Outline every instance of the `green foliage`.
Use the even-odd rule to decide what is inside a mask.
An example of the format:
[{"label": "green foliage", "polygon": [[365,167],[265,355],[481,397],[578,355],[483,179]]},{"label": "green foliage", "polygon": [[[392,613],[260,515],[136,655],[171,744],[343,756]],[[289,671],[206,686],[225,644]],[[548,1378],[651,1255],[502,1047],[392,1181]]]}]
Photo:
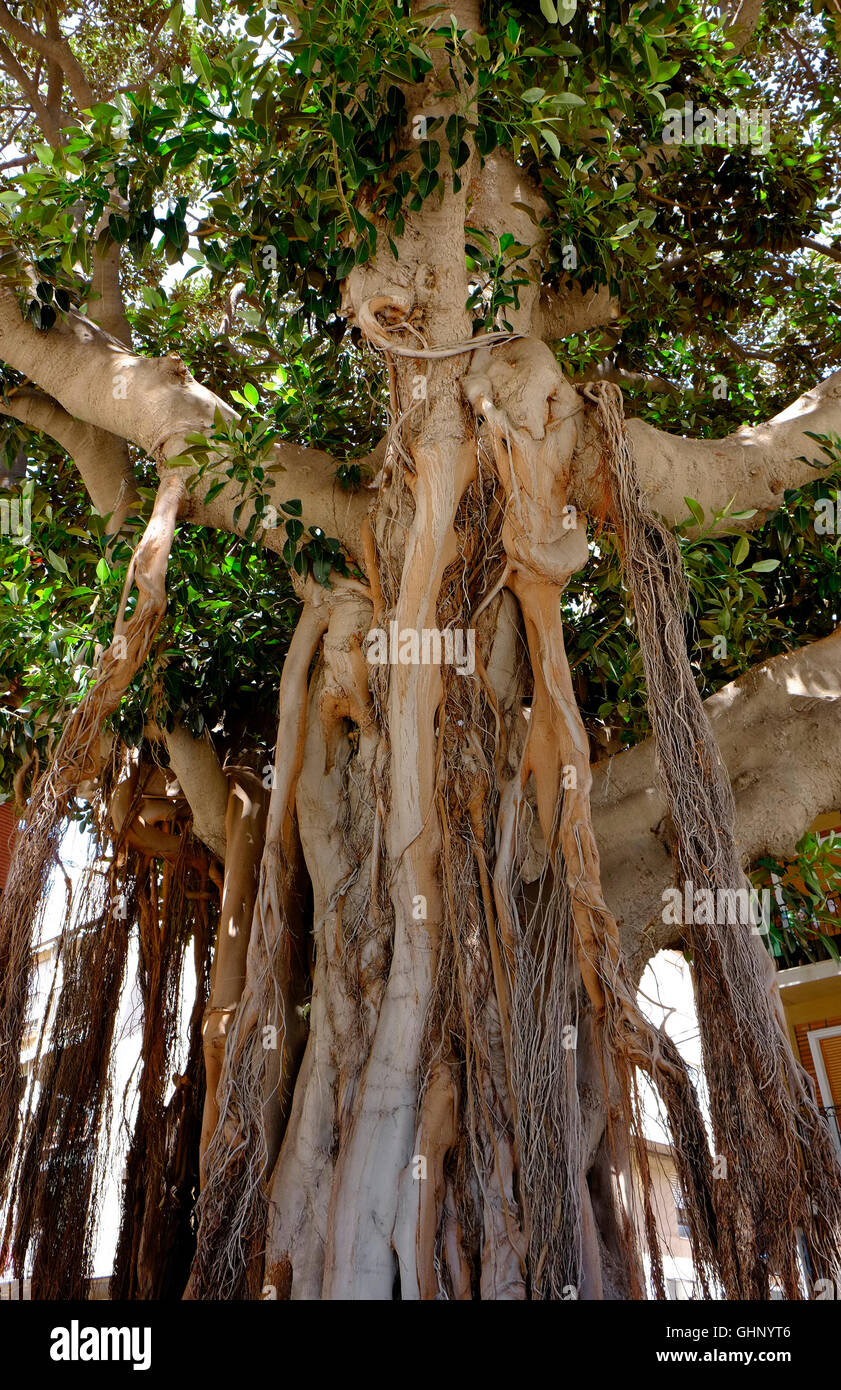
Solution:
[{"label": "green foliage", "polygon": [[758,860],[751,875],[754,886],[771,891],[772,911],[766,943],[781,969],[828,959],[840,961],[838,925],[841,920],[841,836],[835,833],[824,836],[809,832],[797,843],[795,860],[788,862],[765,856]]},{"label": "green foliage", "polygon": [[476,244],[468,241],[465,246],[468,269],[482,271],[483,278],[478,282],[468,298],[467,306],[488,330],[498,324],[501,328],[511,331],[512,325],[505,316],[507,306],[519,307],[519,289],[529,283],[529,276],[519,263],[529,255],[529,248],[517,243],[512,234],[506,233],[494,240],[478,228],[467,228],[467,233]]}]

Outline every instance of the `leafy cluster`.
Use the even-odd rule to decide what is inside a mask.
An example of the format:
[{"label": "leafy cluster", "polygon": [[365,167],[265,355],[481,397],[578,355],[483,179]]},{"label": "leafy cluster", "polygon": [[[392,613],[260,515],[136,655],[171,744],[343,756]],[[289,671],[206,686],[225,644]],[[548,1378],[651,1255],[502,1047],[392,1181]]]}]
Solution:
[{"label": "leafy cluster", "polygon": [[[616,321],[555,344],[559,363],[573,379],[605,361],[627,375],[626,408],[663,428],[709,438],[766,418],[841,362],[841,291],[837,252],[839,35],[832,5],[770,0],[745,51],[693,0],[544,0],[531,4],[485,3],[480,34],[461,30],[445,5],[424,10],[380,0],[318,0],[306,5],[198,0],[193,10],[154,1],[137,12],[118,0],[79,6],[69,32],[96,99],[88,109],[68,109],[60,142],[47,141],[8,73],[0,75],[0,140],[21,159],[0,172],[0,280],[14,285],[35,326],[45,331],[75,306],[96,314],[93,279],[97,251],[123,246],[123,286],[136,349],[154,356],[177,352],[200,381],[240,407],[240,418],[187,443],[200,468],[223,442],[239,505],[254,509],[245,543],[182,528],[173,553],[170,608],[155,656],[125,705],[136,732],[148,716],[232,729],[271,703],[295,609],[285,565],[326,578],[339,553],[318,528],[304,529],[289,480],[283,561],[260,548],[274,443],[291,438],[334,454],[344,483],[360,482],[359,460],[385,432],[388,395],[384,367],[348,326],[341,297],[344,278],[386,245],[397,249],[409,215],[464,179],[474,146],[481,162],[501,148],[513,156],[548,206],[545,286],[609,287],[617,297]],[[79,697],[114,617],[127,545],[108,548],[71,467],[48,440],[8,419],[0,425],[3,465],[27,471],[33,507],[30,543],[2,535],[3,729],[7,737],[4,790],[27,742],[54,737],[65,704]],[[787,495],[783,509],[755,532],[723,534],[689,502],[679,535],[693,601],[686,625],[702,693],[710,693],[760,660],[832,631],[838,612],[837,538],[815,531],[816,501],[836,484],[834,477]],[[604,531],[564,597],[577,692],[593,738],[613,749],[647,734],[640,664],[612,537]],[[485,328],[507,325],[530,273],[522,244],[471,221],[465,236],[471,312]],[[663,113],[686,103],[772,112],[770,146],[663,146]],[[456,92],[454,115],[409,121],[406,93]],[[25,384],[3,367],[0,404]],[[146,489],[155,481],[146,461],[135,462]],[[18,7],[28,23],[39,19],[29,3]]]}]

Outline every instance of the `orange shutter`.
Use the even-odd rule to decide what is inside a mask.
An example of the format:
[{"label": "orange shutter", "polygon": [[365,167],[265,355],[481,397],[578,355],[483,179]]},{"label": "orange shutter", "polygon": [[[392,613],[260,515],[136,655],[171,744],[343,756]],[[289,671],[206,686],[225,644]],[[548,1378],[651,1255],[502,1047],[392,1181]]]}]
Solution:
[{"label": "orange shutter", "polygon": [[821,1039],[819,1045],[829,1081],[832,1103],[837,1106],[841,1106],[841,1034]]}]

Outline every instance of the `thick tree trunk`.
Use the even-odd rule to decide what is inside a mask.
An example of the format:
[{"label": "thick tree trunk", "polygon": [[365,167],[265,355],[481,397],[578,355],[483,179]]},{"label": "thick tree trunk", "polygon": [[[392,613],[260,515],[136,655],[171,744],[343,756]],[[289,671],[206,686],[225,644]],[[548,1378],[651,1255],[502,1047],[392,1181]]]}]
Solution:
[{"label": "thick tree trunk", "polygon": [[[368,591],[335,577],[330,594],[309,591],[281,690],[279,748],[269,822],[296,824],[313,895],[314,971],[309,1034],[300,1073],[286,1069],[280,1104],[289,1117],[268,1187],[267,1285],[282,1296],[313,1298],[488,1298],[629,1296],[642,1291],[628,1208],[630,1153],[622,1148],[622,1091],[603,1048],[605,971],[613,978],[619,1011],[609,1028],[635,1038],[632,1053],[644,1066],[660,1066],[621,970],[616,927],[603,902],[588,811],[589,750],[569,683],[559,616],[559,589],[587,556],[586,537],[563,510],[577,437],[578,398],[534,345],[523,344],[490,384],[481,363],[467,380],[469,360],[435,364],[424,420],[407,439],[412,468],[390,449],[368,534]],[[235,1072],[261,1064],[259,1035],[277,1022],[276,1002],[284,993],[285,916],[257,905],[244,1003],[219,1090],[222,1116],[203,1213],[204,1231],[222,1231],[222,1205],[234,1189],[244,1211],[258,1175],[231,1179],[233,1142],[247,1126]],[[400,634],[457,628],[476,635],[475,674],[433,664],[370,665],[363,653],[369,628],[394,625]],[[279,860],[264,860],[261,899],[287,866],[282,845]],[[395,371],[397,407],[410,392],[411,373],[400,363]],[[196,1292],[212,1292],[229,1251],[224,1250]],[[324,634],[307,689],[304,667]],[[487,441],[474,410],[491,422]]]}]

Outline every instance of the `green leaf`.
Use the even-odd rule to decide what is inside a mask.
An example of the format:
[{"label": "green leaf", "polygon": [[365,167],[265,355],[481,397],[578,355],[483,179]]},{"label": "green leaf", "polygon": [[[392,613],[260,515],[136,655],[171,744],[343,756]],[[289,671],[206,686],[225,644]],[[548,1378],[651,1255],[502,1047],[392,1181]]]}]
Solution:
[{"label": "green leaf", "polygon": [[680,62],[675,60],[657,64],[655,76],[657,82],[664,83],[670,80],[680,69]]},{"label": "green leaf", "polygon": [[700,526],[704,526],[705,515],[703,510],[697,501],[688,497],[684,497],[684,501],[696,523]]},{"label": "green leaf", "polygon": [[409,51],[422,61],[427,67],[432,67],[432,61],[429,54],[412,42],[409,43]]},{"label": "green leaf", "polygon": [[47,553],[51,565],[61,573],[69,576],[69,571],[66,563],[63,558],[50,549]]},{"label": "green leaf", "polygon": [[541,12],[548,22],[554,24],[558,23],[558,13],[552,0],[540,0],[540,8]]},{"label": "green leaf", "polygon": [[781,563],[779,559],[766,559],[754,563],[751,567],[751,572],[760,573],[768,573],[778,568]]},{"label": "green leaf", "polygon": [[228,484],[228,479],[222,479],[212,483],[204,497],[204,504],[206,505],[213,501],[215,497],[219,495]]},{"label": "green leaf", "polygon": [[440,161],[440,146],[434,141],[424,140],[421,144],[420,148],[421,160],[425,169],[430,170],[434,170]]},{"label": "green leaf", "polygon": [[313,557],[312,564],[313,576],[321,586],[329,589],[331,586],[329,577],[332,566],[332,561],[331,556],[327,553],[321,551]]},{"label": "green leaf", "polygon": [[352,149],[356,141],[357,133],[355,126],[348,118],[341,114],[337,113],[331,117],[329,124],[330,133],[340,148],[345,149]]},{"label": "green leaf", "polygon": [[560,143],[557,136],[550,127],[540,126],[540,132],[541,136],[552,152],[556,159],[560,157]]},{"label": "green leaf", "polygon": [[732,558],[734,565],[739,566],[747,557],[750,549],[748,539],[741,535],[733,549]]}]

